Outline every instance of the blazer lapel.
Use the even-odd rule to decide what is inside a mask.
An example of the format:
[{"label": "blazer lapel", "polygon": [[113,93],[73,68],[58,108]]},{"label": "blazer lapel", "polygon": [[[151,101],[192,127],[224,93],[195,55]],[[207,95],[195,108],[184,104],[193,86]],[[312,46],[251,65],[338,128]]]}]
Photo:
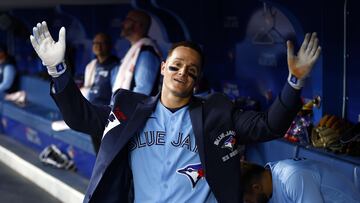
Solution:
[{"label": "blazer lapel", "polygon": [[155,96],[157,97],[150,97],[145,100],[137,105],[137,106],[132,117],[128,120],[128,123],[124,129],[120,132],[116,131],[119,129],[114,129],[114,132],[111,134],[115,133],[118,138],[112,145],[108,145],[107,147],[111,147],[113,149],[105,150],[109,152],[109,153],[106,157],[106,161],[105,163],[109,164],[118,153],[127,143],[137,130],[143,126],[147,120],[147,119],[151,114],[156,105],[159,96]]},{"label": "blazer lapel", "polygon": [[194,97],[193,97],[191,102],[189,106],[190,116],[193,129],[195,136],[200,158],[203,169],[205,170],[205,155],[204,144],[203,125],[203,113],[202,102],[201,100]]}]

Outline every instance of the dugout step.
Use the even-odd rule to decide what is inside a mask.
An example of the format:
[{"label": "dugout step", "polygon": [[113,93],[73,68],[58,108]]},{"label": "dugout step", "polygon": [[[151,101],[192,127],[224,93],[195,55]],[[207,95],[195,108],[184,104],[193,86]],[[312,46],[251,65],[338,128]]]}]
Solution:
[{"label": "dugout step", "polygon": [[7,165],[15,171],[27,178],[63,202],[82,202],[89,180],[72,171],[62,169],[58,169],[44,164],[40,161],[38,153],[13,139],[0,133],[0,161]]}]

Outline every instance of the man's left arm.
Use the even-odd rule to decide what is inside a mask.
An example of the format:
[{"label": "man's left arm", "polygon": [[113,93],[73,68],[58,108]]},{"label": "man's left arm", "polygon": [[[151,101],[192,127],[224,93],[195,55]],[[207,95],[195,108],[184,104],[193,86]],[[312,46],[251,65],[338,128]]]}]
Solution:
[{"label": "man's left arm", "polygon": [[320,54],[321,49],[318,43],[317,33],[310,34],[306,34],[301,47],[295,56],[293,45],[289,40],[287,43],[287,54],[289,74],[288,80],[280,94],[276,99],[267,112],[263,113],[259,113],[248,111],[242,111],[236,110],[233,114],[233,119],[235,122],[235,126],[241,138],[243,143],[263,141],[266,141],[283,136],[301,107],[301,103],[300,99],[301,89],[304,85],[304,81],[309,74]]},{"label": "man's left arm", "polygon": [[[297,54],[294,54],[294,48],[293,44],[289,41],[287,41],[287,55],[289,74],[287,82],[277,100],[270,108],[268,112],[268,122],[271,129],[282,129],[281,132],[286,131],[289,126],[299,110],[301,105],[300,98],[301,90],[304,85],[306,79],[310,73],[315,63],[320,56],[321,48],[318,44],[319,41],[317,37],[317,33],[312,33],[311,35],[307,33],[301,46]],[[286,129],[283,129],[285,125]]]},{"label": "man's left arm", "polygon": [[146,95],[150,95],[155,84],[156,80],[158,77],[159,72],[160,68],[160,60],[158,56],[152,51],[148,49],[147,49],[140,52],[136,63],[134,77],[135,85],[133,89],[133,92],[141,93]]}]

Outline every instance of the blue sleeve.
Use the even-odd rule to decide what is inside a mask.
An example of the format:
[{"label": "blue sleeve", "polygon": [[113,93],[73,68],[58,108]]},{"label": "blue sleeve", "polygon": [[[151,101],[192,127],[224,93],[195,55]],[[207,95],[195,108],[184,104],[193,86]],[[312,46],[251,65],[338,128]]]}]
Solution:
[{"label": "blue sleeve", "polygon": [[299,172],[293,174],[289,177],[285,183],[285,193],[289,196],[287,197],[293,201],[291,202],[298,203],[306,203],[313,202],[320,203],[324,202],[320,188],[320,184],[316,182],[312,176],[312,174],[305,172]]},{"label": "blue sleeve", "polygon": [[150,94],[152,90],[156,79],[159,73],[160,63],[160,59],[153,52],[149,50],[147,50],[140,52],[140,53],[136,63],[135,71],[134,76],[135,86],[133,89],[134,92],[142,93],[143,94],[150,95]]},{"label": "blue sleeve", "polygon": [[61,92],[65,88],[71,77],[71,75],[69,69],[67,69],[64,73],[59,76],[60,77],[53,78],[54,83],[55,93],[57,93]]},{"label": "blue sleeve", "polygon": [[0,92],[3,92],[9,89],[14,81],[16,75],[16,71],[14,66],[10,64],[7,65],[6,64],[4,68],[3,79],[0,84]]}]

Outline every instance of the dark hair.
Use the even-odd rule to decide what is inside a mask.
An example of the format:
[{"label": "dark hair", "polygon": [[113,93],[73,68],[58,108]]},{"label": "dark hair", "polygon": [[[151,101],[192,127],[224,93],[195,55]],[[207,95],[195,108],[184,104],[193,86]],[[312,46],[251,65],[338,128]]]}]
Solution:
[{"label": "dark hair", "polygon": [[243,161],[241,163],[241,178],[243,185],[243,192],[246,193],[251,193],[252,191],[252,185],[255,183],[259,183],[261,179],[263,172],[265,172],[265,168],[261,166],[256,164]]},{"label": "dark hair", "polygon": [[172,53],[176,48],[181,46],[190,48],[197,52],[200,56],[201,67],[203,66],[204,62],[204,56],[202,48],[196,43],[191,41],[183,41],[172,44],[172,45],[168,52],[168,57],[170,57]]},{"label": "dark hair", "polygon": [[104,37],[104,40],[106,44],[111,46],[112,44],[112,39],[110,35],[106,33],[102,32],[97,33],[94,37],[95,39],[96,36],[100,36]]}]

